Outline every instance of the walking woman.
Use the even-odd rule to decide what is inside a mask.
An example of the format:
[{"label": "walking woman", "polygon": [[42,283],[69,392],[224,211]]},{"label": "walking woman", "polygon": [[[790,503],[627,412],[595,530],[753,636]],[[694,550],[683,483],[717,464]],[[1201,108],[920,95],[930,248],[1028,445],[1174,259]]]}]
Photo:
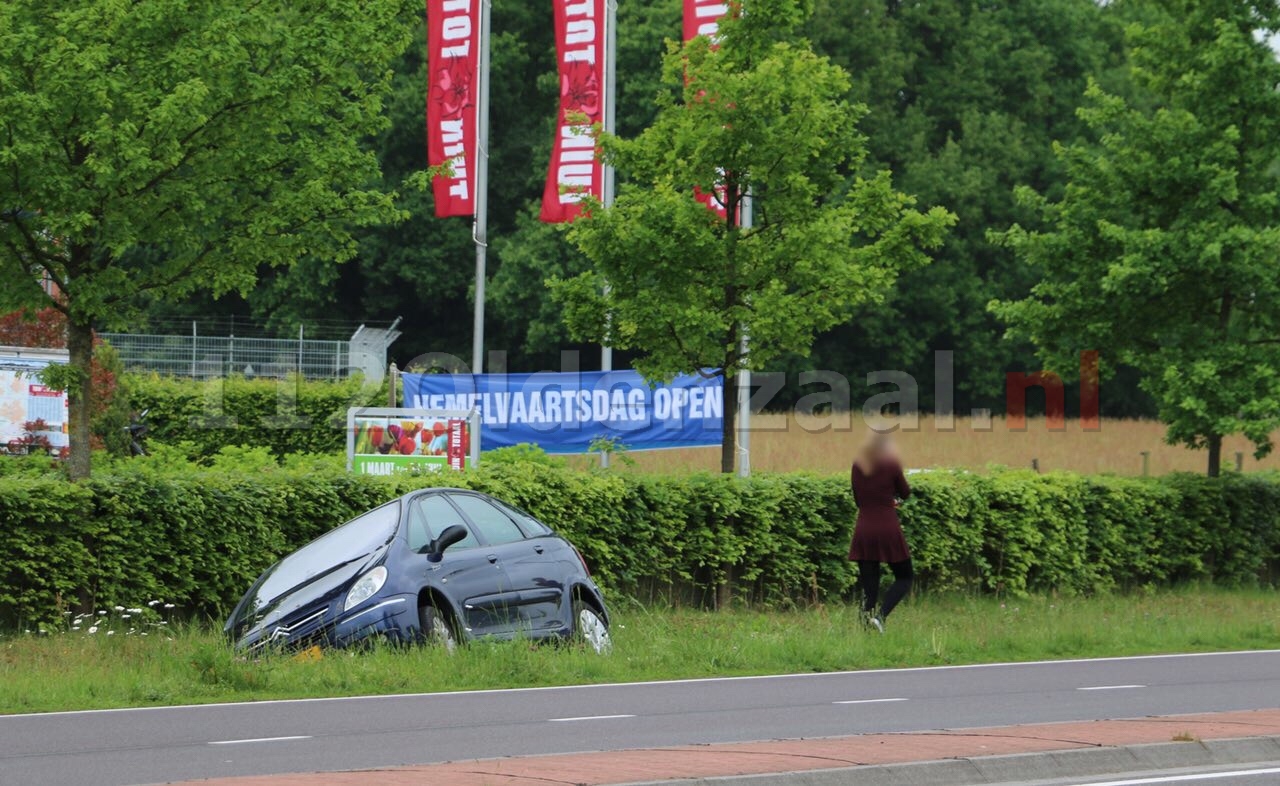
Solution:
[{"label": "walking woman", "polygon": [[[858,453],[851,470],[851,486],[858,512],[848,558],[859,566],[858,586],[863,599],[863,609],[867,625],[883,633],[885,620],[910,590],[913,577],[911,557],[896,511],[899,501],[909,497],[910,490],[895,449],[887,435],[873,431]],[[882,563],[888,563],[895,578],[877,612]]]}]

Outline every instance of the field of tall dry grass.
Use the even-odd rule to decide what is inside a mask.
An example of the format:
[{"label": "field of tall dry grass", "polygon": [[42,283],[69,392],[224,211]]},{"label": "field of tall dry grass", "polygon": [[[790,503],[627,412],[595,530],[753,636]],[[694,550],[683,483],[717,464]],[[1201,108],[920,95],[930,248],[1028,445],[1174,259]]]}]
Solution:
[{"label": "field of tall dry grass", "polygon": [[[1152,476],[1177,471],[1204,472],[1208,454],[1164,443],[1165,426],[1157,421],[1104,419],[1098,431],[1084,432],[1079,421],[1068,420],[1064,431],[1050,431],[1044,418],[1028,418],[1025,431],[1011,431],[1001,416],[992,419],[989,430],[980,430],[973,419],[956,417],[953,431],[940,431],[933,416],[921,414],[917,428],[899,430],[895,436],[907,466],[914,468],[948,467],[981,470],[992,466],[1031,467],[1034,460],[1042,471],[1065,470],[1077,472],[1140,475],[1143,471],[1143,451],[1148,452],[1147,467]],[[820,417],[773,413],[755,415],[752,420],[751,467],[759,471],[807,471],[830,473],[847,471],[854,451],[867,432],[859,412]],[[670,472],[719,469],[719,448],[635,452],[627,455],[637,471]],[[1226,440],[1223,456],[1223,468],[1234,468],[1240,452],[1242,470],[1280,469],[1280,454],[1255,461],[1252,446],[1242,436]],[[582,456],[575,461],[597,461]]]}]

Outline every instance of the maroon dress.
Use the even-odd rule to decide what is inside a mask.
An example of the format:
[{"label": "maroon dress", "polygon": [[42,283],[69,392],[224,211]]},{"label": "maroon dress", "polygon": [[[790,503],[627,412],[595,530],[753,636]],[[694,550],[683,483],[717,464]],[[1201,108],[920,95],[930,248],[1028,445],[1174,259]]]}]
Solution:
[{"label": "maroon dress", "polygon": [[865,474],[855,461],[851,473],[851,484],[858,512],[849,555],[850,561],[872,561],[884,563],[901,562],[911,557],[896,511],[895,498],[906,499],[911,491],[899,463],[891,462],[877,466],[871,474]]}]

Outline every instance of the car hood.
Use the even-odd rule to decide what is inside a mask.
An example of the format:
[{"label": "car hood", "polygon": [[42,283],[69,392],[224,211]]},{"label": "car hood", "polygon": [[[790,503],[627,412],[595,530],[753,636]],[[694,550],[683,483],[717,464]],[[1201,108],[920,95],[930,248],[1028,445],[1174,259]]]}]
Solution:
[{"label": "car hood", "polygon": [[382,560],[388,550],[385,546],[370,553],[333,565],[319,567],[302,581],[282,591],[270,589],[273,585],[270,579],[284,561],[277,563],[262,574],[239,603],[223,629],[237,643],[246,644],[258,639],[263,632],[278,626],[287,627],[329,609],[335,600],[343,596],[356,578]]}]

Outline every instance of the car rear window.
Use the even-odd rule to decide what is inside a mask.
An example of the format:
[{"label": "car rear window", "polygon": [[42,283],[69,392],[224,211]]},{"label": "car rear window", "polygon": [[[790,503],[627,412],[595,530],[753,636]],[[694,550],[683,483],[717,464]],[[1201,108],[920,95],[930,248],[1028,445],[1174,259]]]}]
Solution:
[{"label": "car rear window", "polygon": [[501,510],[480,497],[465,495],[451,495],[451,498],[472,522],[489,545],[498,545],[524,539],[524,534],[511,518]]},{"label": "car rear window", "polygon": [[495,501],[521,528],[530,537],[539,537],[553,534],[553,530],[527,513],[519,509],[500,501]]}]

